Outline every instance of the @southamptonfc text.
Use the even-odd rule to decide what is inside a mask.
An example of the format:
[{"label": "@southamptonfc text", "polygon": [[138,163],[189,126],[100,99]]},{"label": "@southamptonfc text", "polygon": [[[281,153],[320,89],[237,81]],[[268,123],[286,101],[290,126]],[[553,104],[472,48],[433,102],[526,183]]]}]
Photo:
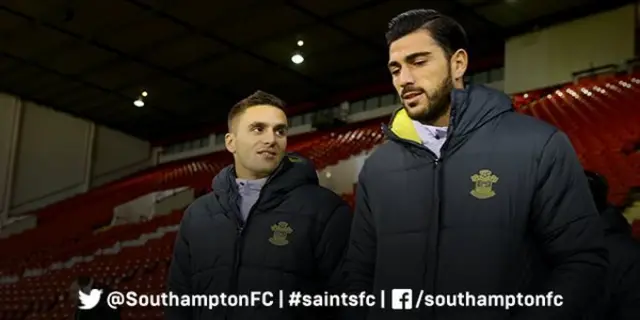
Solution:
[{"label": "@southamptonfc text", "polygon": [[139,306],[144,307],[148,306],[157,307],[202,307],[211,309],[222,307],[247,307],[264,306],[271,307],[274,303],[274,294],[271,292],[251,292],[248,294],[237,294],[237,295],[221,293],[222,294],[193,294],[189,295],[170,292],[157,294],[139,294],[133,291],[124,292],[114,291],[107,296],[107,304],[110,308],[115,309],[121,306],[125,306],[134,307]]}]

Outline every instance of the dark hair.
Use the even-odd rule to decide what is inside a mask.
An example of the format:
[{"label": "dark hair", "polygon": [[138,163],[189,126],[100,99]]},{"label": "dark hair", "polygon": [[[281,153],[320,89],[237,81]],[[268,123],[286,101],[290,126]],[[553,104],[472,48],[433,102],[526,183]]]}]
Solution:
[{"label": "dark hair", "polygon": [[452,56],[454,52],[460,49],[468,50],[468,41],[466,32],[462,26],[455,20],[432,9],[415,9],[400,14],[395,17],[389,22],[387,31],[385,36],[388,45],[402,37],[421,29],[429,31],[431,35],[438,44],[444,51],[448,59]]},{"label": "dark hair", "polygon": [[231,109],[228,114],[228,130],[231,131],[232,121],[238,116],[245,112],[249,108],[254,106],[263,105],[267,105],[276,107],[284,111],[286,105],[283,100],[271,94],[259,90],[235,104]]}]

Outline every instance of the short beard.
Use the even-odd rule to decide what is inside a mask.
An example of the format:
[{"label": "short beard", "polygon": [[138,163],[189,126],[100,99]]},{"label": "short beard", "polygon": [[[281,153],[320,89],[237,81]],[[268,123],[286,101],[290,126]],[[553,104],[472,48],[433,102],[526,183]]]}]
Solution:
[{"label": "short beard", "polygon": [[428,101],[428,106],[424,114],[416,115],[412,115],[409,113],[410,117],[414,120],[424,124],[432,124],[443,116],[448,112],[451,100],[451,93],[454,87],[450,71],[446,77],[439,85],[434,92],[430,93],[425,91]]}]

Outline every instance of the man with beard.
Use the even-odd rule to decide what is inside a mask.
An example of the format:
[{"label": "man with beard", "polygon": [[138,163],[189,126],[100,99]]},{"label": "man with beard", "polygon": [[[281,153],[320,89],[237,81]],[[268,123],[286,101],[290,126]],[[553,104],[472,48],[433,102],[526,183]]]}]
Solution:
[{"label": "man with beard", "polygon": [[[388,140],[367,159],[360,173],[356,194],[356,208],[345,266],[349,292],[386,292],[386,308],[347,310],[351,319],[399,319],[575,319],[596,297],[603,283],[607,262],[601,225],[581,166],[567,136],[553,127],[536,119],[514,112],[509,97],[498,91],[481,86],[464,85],[463,79],[468,63],[466,32],[456,21],[433,10],[411,10],[391,19],[386,37],[389,47],[388,70],[404,106],[392,115],[391,123],[383,128]],[[424,295],[449,294],[542,294],[555,298],[546,300],[563,306],[532,307],[492,305],[473,305],[473,299],[448,300],[449,307],[440,307],[416,301],[422,291]],[[399,312],[392,307],[392,300],[396,306],[420,305],[409,311]],[[413,290],[411,295],[390,291],[399,288]]]},{"label": "man with beard", "polygon": [[259,91],[235,105],[228,114],[229,131],[225,137],[226,148],[233,155],[234,163],[217,174],[212,183],[213,192],[199,198],[186,210],[177,236],[167,284],[168,291],[178,295],[231,295],[269,292],[274,295],[253,306],[200,305],[191,307],[171,307],[164,312],[167,320],[215,319],[278,319],[326,319],[328,310],[305,308],[279,308],[278,297],[279,290],[283,290],[285,296],[293,290],[311,294],[335,290],[333,280],[346,247],[352,215],[348,206],[338,195],[318,185],[318,176],[310,161],[292,154],[286,154],[288,123],[283,101],[272,95]]}]

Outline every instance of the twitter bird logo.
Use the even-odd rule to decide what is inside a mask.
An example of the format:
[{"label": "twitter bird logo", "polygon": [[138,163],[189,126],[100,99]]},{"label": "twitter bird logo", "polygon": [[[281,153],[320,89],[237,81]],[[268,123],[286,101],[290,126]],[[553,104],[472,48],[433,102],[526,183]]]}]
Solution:
[{"label": "twitter bird logo", "polygon": [[82,305],[78,307],[79,309],[84,310],[88,310],[92,309],[97,305],[100,300],[101,294],[102,294],[102,290],[96,289],[92,289],[89,295],[86,294],[80,290],[79,291],[79,299]]}]

